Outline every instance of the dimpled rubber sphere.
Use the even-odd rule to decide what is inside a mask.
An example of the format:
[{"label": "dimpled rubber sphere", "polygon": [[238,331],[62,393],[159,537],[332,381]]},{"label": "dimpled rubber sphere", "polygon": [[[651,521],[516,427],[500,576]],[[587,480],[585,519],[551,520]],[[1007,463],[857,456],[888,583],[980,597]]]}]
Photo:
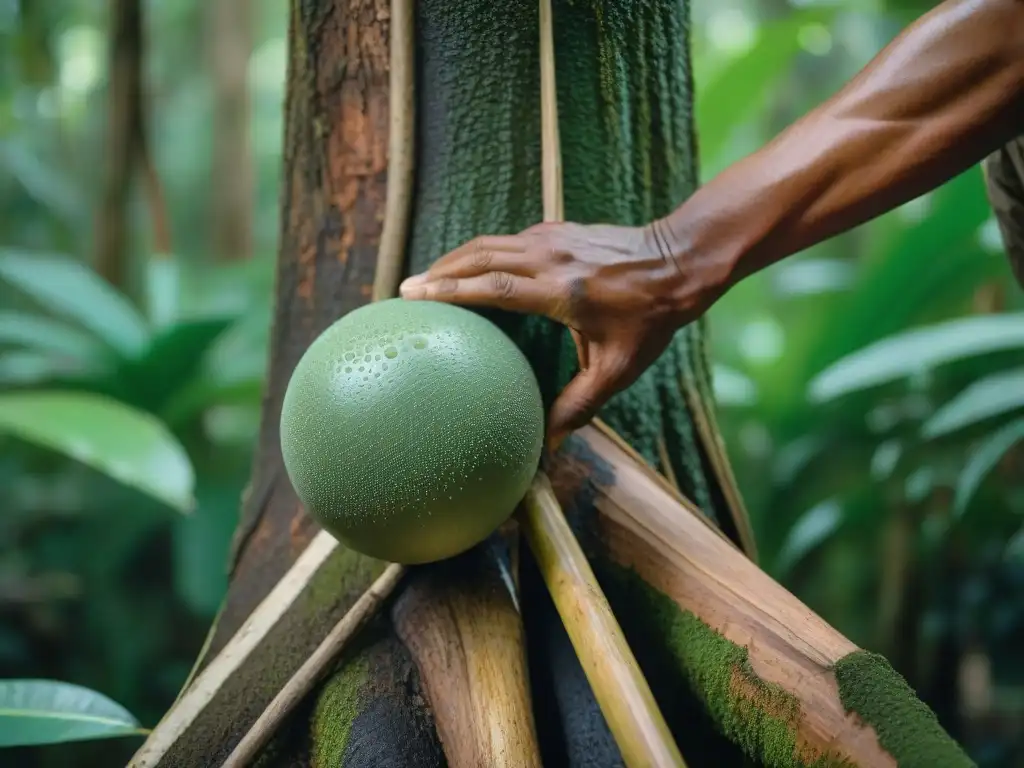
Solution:
[{"label": "dimpled rubber sphere", "polygon": [[543,443],[543,408],[537,380],[524,355],[496,325],[467,309],[443,303],[395,299],[362,306],[333,324],[314,341],[298,363],[285,393],[281,422],[281,442],[285,466],[297,494],[311,515],[346,546],[369,556],[409,565],[452,557],[483,540],[509,517],[525,494],[536,471]]}]

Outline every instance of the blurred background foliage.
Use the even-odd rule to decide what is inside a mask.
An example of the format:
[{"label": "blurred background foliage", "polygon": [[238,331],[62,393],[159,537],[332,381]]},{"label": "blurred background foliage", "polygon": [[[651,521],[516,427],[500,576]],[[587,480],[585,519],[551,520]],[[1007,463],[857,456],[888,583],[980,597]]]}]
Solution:
[{"label": "blurred background foliage", "polygon": [[[225,563],[257,433],[268,341],[277,228],[286,50],[286,12],[278,2],[171,0],[143,4],[143,74],[149,153],[162,187],[172,248],[156,236],[145,167],[118,186],[117,96],[110,8],[130,2],[0,0],[0,481],[5,489],[0,526],[0,678],[48,678],[100,690],[151,728],[169,706],[187,676],[226,587]],[[1011,277],[976,168],[921,199],[746,280],[712,309],[712,344],[722,425],[755,524],[765,568],[855,642],[887,654],[982,766],[1024,766],[1024,298]],[[929,3],[897,1],[693,0],[698,127],[704,179],[763,143],[834,91]],[[0,762],[29,766],[124,765],[139,737],[119,740],[8,751]],[[122,260],[109,261],[110,231],[124,232]]]}]

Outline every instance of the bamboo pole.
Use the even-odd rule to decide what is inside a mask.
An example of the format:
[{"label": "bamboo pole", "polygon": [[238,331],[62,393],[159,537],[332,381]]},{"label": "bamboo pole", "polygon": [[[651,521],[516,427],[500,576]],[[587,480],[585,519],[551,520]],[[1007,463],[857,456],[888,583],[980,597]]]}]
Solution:
[{"label": "bamboo pole", "polygon": [[[681,754],[585,556],[568,525],[545,474],[539,471],[525,498],[521,518],[524,533],[611,732],[628,768],[651,768],[655,766],[686,766]],[[540,0],[540,48],[543,211],[545,221],[558,222],[564,219],[564,207],[558,123],[552,12],[550,0]]]},{"label": "bamboo pole", "polygon": [[678,748],[584,554],[568,525],[546,476],[539,472],[524,502],[522,519],[524,533],[599,705],[628,768],[651,768],[655,766],[686,766]]}]

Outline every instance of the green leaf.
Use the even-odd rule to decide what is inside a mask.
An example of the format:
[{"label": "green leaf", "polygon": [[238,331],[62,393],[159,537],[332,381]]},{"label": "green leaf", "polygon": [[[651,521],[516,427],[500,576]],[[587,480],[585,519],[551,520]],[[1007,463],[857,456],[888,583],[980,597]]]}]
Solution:
[{"label": "green leaf", "polygon": [[131,408],[115,400],[96,394],[56,391],[0,393],[0,432],[8,432],[20,438],[65,454],[184,513],[191,511],[193,503],[194,472],[184,449],[162,423],[151,415]]},{"label": "green leaf", "polygon": [[939,409],[924,424],[921,431],[922,436],[929,439],[939,437],[998,415],[1024,407],[1024,367],[1000,372],[974,382]]},{"label": "green leaf", "polygon": [[847,394],[894,381],[958,360],[998,351],[1024,347],[1024,313],[968,317],[903,332],[878,341],[840,359],[815,376],[808,385],[808,394],[811,401],[821,403]]},{"label": "green leaf", "polygon": [[61,322],[41,315],[12,311],[0,312],[0,345],[8,344],[26,347],[34,351],[45,352],[76,360],[101,363],[107,353],[95,339]]},{"label": "green leaf", "polygon": [[957,481],[953,505],[955,518],[962,516],[986,476],[1012,447],[1024,438],[1024,418],[1009,423],[989,436],[972,454],[961,472]]},{"label": "green leaf", "polygon": [[801,51],[800,32],[808,23],[828,23],[835,14],[836,8],[800,10],[789,14],[785,19],[764,24],[759,27],[757,40],[751,48],[738,56],[721,70],[703,87],[696,101],[697,128],[702,156],[713,161],[723,149],[735,129],[758,111],[771,86],[780,78],[789,72]]},{"label": "green leaf", "polygon": [[32,385],[63,379],[81,372],[81,367],[50,355],[30,350],[15,350],[0,355],[0,384],[9,387]]},{"label": "green leaf", "polygon": [[991,216],[980,172],[973,170],[960,175],[912,204],[925,206],[928,214],[920,221],[907,221],[903,211],[894,211],[871,223],[860,235],[869,241],[862,244],[850,242],[853,234],[841,236],[859,254],[857,283],[828,308],[818,324],[817,342],[811,345],[805,376],[809,377],[846,355],[860,351],[868,345],[921,324],[954,318],[966,310],[977,286],[1006,278],[1005,258],[982,249],[978,236],[980,227]]},{"label": "green leaf", "polygon": [[48,680],[26,679],[0,680],[0,747],[29,746],[145,734],[137,721],[126,709],[98,692],[72,684]]},{"label": "green leaf", "polygon": [[260,404],[265,388],[265,381],[262,376],[232,381],[218,381],[203,377],[198,377],[189,385],[176,392],[159,413],[162,419],[172,427],[178,427],[213,406]]},{"label": "green leaf", "polygon": [[47,166],[24,142],[6,141],[0,143],[0,165],[4,166],[11,176],[17,179],[28,194],[51,211],[57,213],[71,223],[78,223],[86,211],[82,199],[68,178],[51,166]]},{"label": "green leaf", "polygon": [[0,277],[30,296],[50,311],[74,321],[125,357],[135,356],[144,349],[149,338],[149,330],[144,319],[127,300],[87,266],[65,256],[0,249]]},{"label": "green leaf", "polygon": [[205,354],[231,324],[233,319],[219,317],[178,322],[158,331],[154,336],[149,347],[140,358],[125,362],[119,374],[126,400],[135,405],[155,411],[193,380],[201,370]]},{"label": "green leaf", "polygon": [[790,530],[776,558],[776,573],[786,573],[810,552],[819,546],[839,529],[842,522],[843,512],[841,505],[834,499],[827,499],[806,511]]}]

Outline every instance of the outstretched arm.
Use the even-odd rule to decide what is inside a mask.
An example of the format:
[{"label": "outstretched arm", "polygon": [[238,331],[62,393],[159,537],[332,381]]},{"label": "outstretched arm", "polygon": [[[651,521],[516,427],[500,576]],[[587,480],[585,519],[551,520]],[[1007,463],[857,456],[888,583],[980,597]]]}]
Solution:
[{"label": "outstretched arm", "polygon": [[672,253],[685,268],[707,270],[706,281],[727,288],[754,271],[864,222],[930,190],[963,171],[1015,136],[1024,134],[1024,0],[948,0],[911,25],[832,98],[795,123],[764,148],[729,167],[654,227],[662,229]]},{"label": "outstretched arm", "polygon": [[1024,133],[1024,0],[947,0],[903,32],[840,92],[787,129],[770,144],[732,166],[701,188],[674,213],[641,228],[571,224],[542,224],[512,236],[480,237],[442,257],[425,273],[403,282],[402,297],[478,305],[545,315],[574,329],[583,369],[556,400],[549,419],[550,444],[588,421],[614,393],[630,385],[665,349],[677,329],[701,315],[733,284],[765,266],[872,218],[935,187],[973,165],[1014,136]]}]

